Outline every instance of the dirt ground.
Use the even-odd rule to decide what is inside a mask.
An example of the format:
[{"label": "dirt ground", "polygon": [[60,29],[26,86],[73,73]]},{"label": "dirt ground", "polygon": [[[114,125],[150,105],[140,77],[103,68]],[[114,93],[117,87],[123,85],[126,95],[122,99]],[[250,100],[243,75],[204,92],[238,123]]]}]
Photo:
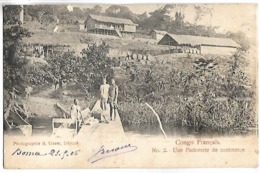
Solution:
[{"label": "dirt ground", "polygon": [[[55,92],[55,89],[53,85],[52,87],[33,95],[31,95],[29,99],[23,99],[22,102],[26,104],[27,107],[29,112],[31,113],[31,117],[62,117],[62,113],[56,108],[55,104],[59,103],[63,108],[69,112],[70,108],[73,103],[73,99],[75,98],[69,96],[63,95],[62,98],[53,98],[53,92]],[[81,98],[79,98],[79,105],[83,108],[81,109],[85,109],[86,107],[85,101]]]}]

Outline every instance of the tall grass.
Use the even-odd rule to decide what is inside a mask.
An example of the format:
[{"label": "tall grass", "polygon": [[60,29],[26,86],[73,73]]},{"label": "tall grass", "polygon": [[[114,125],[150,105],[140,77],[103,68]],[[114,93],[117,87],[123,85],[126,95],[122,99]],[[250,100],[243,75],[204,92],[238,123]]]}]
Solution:
[{"label": "tall grass", "polygon": [[218,67],[208,72],[203,72],[197,73],[193,65],[194,59],[189,57],[176,60],[172,63],[164,64],[155,63],[150,65],[143,65],[137,64],[131,67],[135,75],[134,79],[129,74],[120,72],[121,77],[118,83],[120,91],[119,96],[119,112],[123,123],[140,125],[145,124],[154,124],[158,123],[155,116],[143,103],[147,102],[152,105],[160,117],[160,119],[164,125],[173,124],[187,126],[194,126],[199,129],[211,129],[215,131],[219,131],[235,129],[239,129],[246,130],[257,125],[256,115],[255,88],[250,84],[254,83],[250,77],[245,75],[241,68],[237,68],[235,71],[231,68],[233,64],[229,58],[225,59],[219,59],[213,60],[218,63]]},{"label": "tall grass", "polygon": [[[213,103],[209,103],[204,107],[195,103],[186,103],[190,105],[188,109],[187,105],[177,101],[167,102],[162,103],[164,104],[152,103],[153,108],[156,110],[159,115],[161,122],[165,125],[173,124],[175,125],[196,126],[200,128],[207,128],[212,129],[217,131],[222,130],[239,129],[246,130],[250,128],[256,126],[256,121],[255,116],[254,105],[252,101],[243,101],[229,100],[231,101],[220,103],[217,102]],[[157,120],[153,113],[142,103],[133,103],[123,102],[119,104],[119,114],[121,118],[122,123],[139,125],[146,124],[158,124]]]}]

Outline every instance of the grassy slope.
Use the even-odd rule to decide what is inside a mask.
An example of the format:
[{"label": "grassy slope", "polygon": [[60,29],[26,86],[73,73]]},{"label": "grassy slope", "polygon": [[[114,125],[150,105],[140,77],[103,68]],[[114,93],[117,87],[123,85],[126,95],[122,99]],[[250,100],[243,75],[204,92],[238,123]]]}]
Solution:
[{"label": "grassy slope", "polygon": [[[134,53],[139,53],[139,51],[146,50],[148,51],[148,54],[156,55],[160,54],[161,50],[168,50],[168,46],[157,45],[157,41],[153,39],[137,38],[120,38],[115,36],[111,36],[95,34],[90,34],[84,31],[79,31],[77,25],[60,25],[60,33],[55,33],[53,32],[56,25],[57,24],[53,23],[48,25],[42,25],[36,22],[24,23],[25,28],[29,28],[31,32],[34,33],[30,39],[36,38],[40,44],[42,41],[50,43],[53,42],[57,45],[57,40],[63,40],[67,38],[71,38],[71,35],[73,35],[73,41],[72,39],[73,44],[75,41],[74,39],[78,39],[82,43],[81,47],[79,44],[76,49],[78,51],[88,44],[96,43],[100,43],[103,41],[110,45],[110,47],[115,53],[120,55],[124,52],[131,50],[138,50]],[[49,35],[55,39],[52,40]],[[46,37],[43,36],[46,35]],[[75,47],[75,45],[72,46]],[[68,42],[70,41],[65,41]]]}]

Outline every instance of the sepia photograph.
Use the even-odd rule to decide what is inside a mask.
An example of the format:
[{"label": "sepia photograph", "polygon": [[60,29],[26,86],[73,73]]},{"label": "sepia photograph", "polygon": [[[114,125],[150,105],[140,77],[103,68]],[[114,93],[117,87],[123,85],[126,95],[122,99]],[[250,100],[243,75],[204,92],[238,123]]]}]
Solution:
[{"label": "sepia photograph", "polygon": [[[257,4],[151,4],[44,4],[3,5],[3,112],[4,168],[129,168],[220,167],[256,167],[258,163],[258,120],[257,65],[258,61],[257,18]],[[155,157],[159,160],[155,164]]]}]

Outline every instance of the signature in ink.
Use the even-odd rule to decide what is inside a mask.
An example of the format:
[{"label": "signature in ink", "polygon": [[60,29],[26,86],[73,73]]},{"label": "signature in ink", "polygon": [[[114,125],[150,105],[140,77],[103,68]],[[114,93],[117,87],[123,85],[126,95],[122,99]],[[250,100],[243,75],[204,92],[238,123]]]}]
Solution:
[{"label": "signature in ink", "polygon": [[137,146],[131,145],[132,144],[128,144],[124,145],[117,147],[109,149],[106,149],[104,145],[102,145],[98,151],[88,159],[89,162],[94,163],[100,160],[110,157],[126,153],[135,151],[136,149],[137,151]]}]

